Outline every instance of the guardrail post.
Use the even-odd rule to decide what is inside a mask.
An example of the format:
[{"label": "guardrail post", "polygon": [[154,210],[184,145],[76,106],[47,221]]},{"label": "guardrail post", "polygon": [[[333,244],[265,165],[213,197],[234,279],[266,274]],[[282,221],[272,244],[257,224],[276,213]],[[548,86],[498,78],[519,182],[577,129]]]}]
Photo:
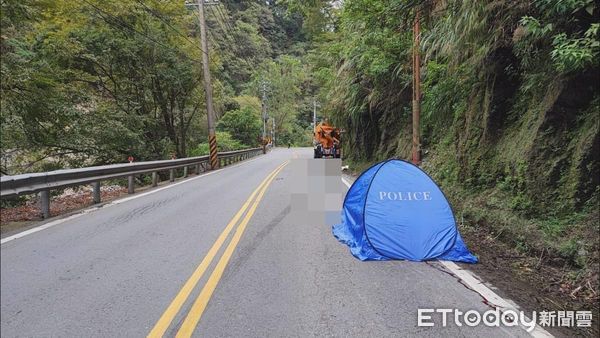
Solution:
[{"label": "guardrail post", "polygon": [[100,181],[98,181],[92,183],[93,189],[93,193],[92,191],[93,197],[93,203],[96,204],[97,204],[101,202],[101,198]]},{"label": "guardrail post", "polygon": [[129,194],[133,194],[135,189],[134,186],[134,177],[135,176],[131,175],[129,176],[128,177],[128,192]]},{"label": "guardrail post", "polygon": [[44,191],[40,191],[39,195],[40,201],[40,205],[41,213],[43,218],[47,218],[50,217],[50,195],[49,190],[42,190]]},{"label": "guardrail post", "polygon": [[[96,168],[83,168],[75,170],[67,170],[61,173],[51,172],[41,173],[45,175],[44,179],[40,180],[39,176],[24,175],[23,177],[2,177],[2,186],[1,193],[2,197],[23,194],[39,194],[41,214],[45,217],[50,217],[50,189],[61,189],[73,185],[78,185],[78,180],[83,179],[84,184],[92,187],[92,199],[94,203],[101,203],[101,182],[110,179],[118,179],[122,182],[127,176],[128,194],[135,194],[135,175],[152,175],[152,186],[156,187],[160,180],[160,173],[169,170],[169,178],[171,182],[175,181],[179,168],[183,168],[183,176],[188,178],[194,169],[197,174],[210,170],[207,156],[199,156],[186,159],[170,160],[142,163],[132,163],[108,167],[107,171]],[[217,165],[225,166],[254,157],[261,153],[261,147],[243,150],[222,152],[218,159]]]},{"label": "guardrail post", "polygon": [[158,183],[158,174],[157,172],[153,172],[152,175],[152,187],[156,187]]}]

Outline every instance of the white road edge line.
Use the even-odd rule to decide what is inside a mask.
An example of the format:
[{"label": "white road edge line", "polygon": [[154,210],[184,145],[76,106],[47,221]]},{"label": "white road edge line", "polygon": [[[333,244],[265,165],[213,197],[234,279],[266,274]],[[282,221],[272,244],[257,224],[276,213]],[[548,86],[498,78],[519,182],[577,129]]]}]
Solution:
[{"label": "white road edge line", "polygon": [[167,189],[171,188],[190,181],[214,174],[226,169],[232,168],[258,160],[260,156],[249,160],[243,161],[237,164],[231,166],[227,166],[217,170],[204,173],[201,175],[185,179],[179,182],[166,185],[166,186],[142,193],[116,200],[109,203],[105,204],[100,207],[96,206],[92,206],[82,210],[79,212],[70,216],[52,221],[7,237],[0,240],[0,245],[4,244],[13,240],[21,238],[26,236],[46,229],[51,227],[80,217],[84,215],[95,211],[104,209],[111,206],[120,204],[131,200],[149,195]]},{"label": "white road edge line", "polygon": [[[494,305],[498,306],[500,311],[503,312],[510,310],[518,312],[519,310],[510,303],[517,304],[511,300],[510,302],[498,295],[489,288],[483,283],[480,280],[475,274],[462,268],[455,263],[450,261],[439,261],[442,265],[452,273],[470,288]],[[555,337],[538,325],[536,324],[535,328],[529,333],[532,336],[537,338],[550,337]],[[342,182],[349,188],[353,185],[346,178],[341,177]],[[522,325],[519,326],[527,332],[526,327]],[[527,317],[526,319],[529,323],[531,319]]]}]

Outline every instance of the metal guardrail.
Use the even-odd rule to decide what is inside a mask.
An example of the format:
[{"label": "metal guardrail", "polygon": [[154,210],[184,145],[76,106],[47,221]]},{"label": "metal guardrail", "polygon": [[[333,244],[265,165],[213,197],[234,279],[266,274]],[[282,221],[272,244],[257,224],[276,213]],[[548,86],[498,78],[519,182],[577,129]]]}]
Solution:
[{"label": "metal guardrail", "polygon": [[[158,186],[158,172],[169,170],[171,183],[175,180],[175,170],[183,167],[183,178],[188,176],[188,168],[194,167],[196,175],[206,170],[209,163],[209,156],[202,156],[179,159],[128,163],[72,169],[59,170],[47,172],[0,177],[0,197],[4,198],[29,194],[39,193],[41,212],[44,218],[50,217],[50,190],[88,184],[93,184],[93,203],[100,203],[100,182],[109,179],[128,177],[128,190],[130,194],[134,193],[134,176],[139,174],[152,173],[152,186]],[[235,162],[247,159],[263,153],[263,148],[250,149],[217,153],[220,166],[225,166]]]}]

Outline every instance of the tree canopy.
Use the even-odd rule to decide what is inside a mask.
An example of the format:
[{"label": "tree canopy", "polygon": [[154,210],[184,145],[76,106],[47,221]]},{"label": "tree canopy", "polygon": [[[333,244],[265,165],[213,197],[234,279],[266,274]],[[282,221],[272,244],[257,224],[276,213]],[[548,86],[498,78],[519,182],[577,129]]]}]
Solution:
[{"label": "tree canopy", "polygon": [[[2,63],[1,109],[2,135],[1,142],[2,172],[6,174],[125,161],[129,155],[141,160],[170,158],[172,154],[183,158],[207,137],[204,92],[202,85],[201,54],[196,8],[181,1],[134,0],[120,1],[83,0],[79,2],[30,0],[22,1],[8,0],[2,2]],[[267,70],[277,71],[279,75],[261,76],[267,81],[272,81],[271,115],[282,122],[276,124],[277,133],[288,131],[298,113],[294,109],[302,99],[301,58],[304,53],[301,47],[306,41],[300,15],[290,15],[282,3],[246,2],[226,2],[206,7],[210,64],[217,115],[225,117],[229,125],[234,121],[224,114],[240,105],[238,98],[259,106],[261,96],[256,79]],[[243,133],[236,128],[231,136],[247,146],[257,146],[259,134],[253,121]],[[295,75],[293,80],[286,77],[287,73]]]}]

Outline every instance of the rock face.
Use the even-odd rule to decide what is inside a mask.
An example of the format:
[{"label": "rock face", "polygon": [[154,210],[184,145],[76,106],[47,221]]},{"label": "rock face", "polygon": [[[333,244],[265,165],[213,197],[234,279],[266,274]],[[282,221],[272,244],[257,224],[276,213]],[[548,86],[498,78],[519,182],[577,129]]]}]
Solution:
[{"label": "rock face", "polygon": [[[432,166],[431,174],[443,184],[456,184],[478,189],[499,188],[516,196],[514,202],[516,209],[535,215],[542,215],[549,211],[567,213],[579,210],[593,197],[599,186],[600,174],[600,102],[598,81],[593,78],[600,78],[599,69],[566,77],[558,77],[536,84],[536,89],[529,89],[530,81],[504,72],[511,67],[514,57],[503,52],[490,59],[493,69],[498,72],[477,87],[470,88],[461,96],[462,89],[457,89],[457,95],[447,104],[447,111],[427,111],[434,108],[426,92],[423,104],[422,140],[423,167]],[[396,113],[381,109],[370,110],[368,119],[373,119],[374,128],[356,128],[346,155],[353,161],[375,161],[391,157],[410,158],[411,140],[411,118],[397,109]],[[433,86],[428,90],[435,92],[440,89]],[[439,80],[454,83],[448,78]]]}]

